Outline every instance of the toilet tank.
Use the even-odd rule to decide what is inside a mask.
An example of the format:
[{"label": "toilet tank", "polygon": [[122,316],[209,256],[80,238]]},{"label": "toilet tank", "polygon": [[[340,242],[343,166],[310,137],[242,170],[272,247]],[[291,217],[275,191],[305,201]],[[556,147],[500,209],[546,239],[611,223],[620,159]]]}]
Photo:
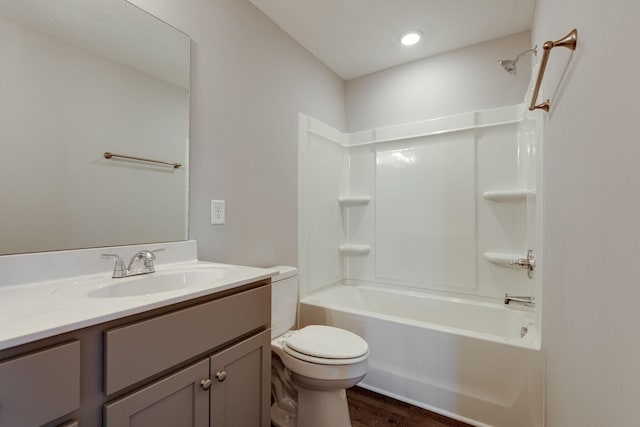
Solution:
[{"label": "toilet tank", "polygon": [[272,297],[271,312],[272,316],[271,325],[271,337],[274,338],[295,327],[298,301],[298,272],[295,267],[281,266],[271,267],[271,270],[278,273],[272,277]]}]

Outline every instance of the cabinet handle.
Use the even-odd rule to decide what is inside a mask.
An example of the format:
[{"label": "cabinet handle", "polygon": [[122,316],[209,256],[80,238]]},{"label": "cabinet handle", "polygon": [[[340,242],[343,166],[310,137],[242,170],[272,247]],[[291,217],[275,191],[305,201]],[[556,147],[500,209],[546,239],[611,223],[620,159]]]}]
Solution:
[{"label": "cabinet handle", "polygon": [[216,373],[216,377],[219,382],[224,382],[227,377],[227,375],[226,371],[220,371]]},{"label": "cabinet handle", "polygon": [[212,380],[210,379],[203,379],[200,384],[202,389],[206,391],[207,391],[211,388],[212,384]]}]

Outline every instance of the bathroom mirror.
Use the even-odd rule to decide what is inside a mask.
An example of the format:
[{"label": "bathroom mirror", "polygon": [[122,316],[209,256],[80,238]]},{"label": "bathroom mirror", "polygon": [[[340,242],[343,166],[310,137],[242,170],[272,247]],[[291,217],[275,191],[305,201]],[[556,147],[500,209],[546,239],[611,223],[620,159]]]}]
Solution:
[{"label": "bathroom mirror", "polygon": [[[3,165],[0,169],[0,254],[8,254],[183,240],[187,239],[190,37],[123,0],[7,0],[0,3],[0,48],[3,64],[0,68],[0,128],[2,132]],[[105,152],[182,164],[179,168],[163,164],[103,157]]]}]

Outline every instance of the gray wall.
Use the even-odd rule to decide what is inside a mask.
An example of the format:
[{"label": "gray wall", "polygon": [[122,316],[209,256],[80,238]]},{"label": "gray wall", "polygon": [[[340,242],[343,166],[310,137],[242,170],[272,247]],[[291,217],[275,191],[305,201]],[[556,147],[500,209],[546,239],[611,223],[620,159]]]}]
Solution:
[{"label": "gray wall", "polygon": [[640,289],[638,258],[640,251],[640,201],[640,176],[637,120],[640,85],[637,74],[639,60],[635,54],[640,36],[640,2],[625,0],[538,0],[533,33],[534,44],[559,39],[576,26],[579,33],[578,47],[570,61],[570,50],[557,48],[552,51],[544,81],[544,97],[551,97],[551,112],[545,115],[544,144],[544,208],[545,230],[543,336],[546,370],[546,418],[548,427],[619,426],[638,425],[640,341],[638,337]]},{"label": "gray wall", "polygon": [[[134,3],[192,36],[191,162],[190,181],[190,238],[197,239],[199,257],[205,260],[262,266],[277,264],[297,265],[297,119],[300,111],[340,129],[344,129],[344,85],[341,79],[295,42],[246,0],[135,0]],[[210,225],[210,199],[226,199],[226,225]]]},{"label": "gray wall", "polygon": [[515,57],[518,53],[531,48],[529,32],[518,34],[475,45],[378,72],[346,82],[345,90],[347,130],[351,132],[378,127],[410,122],[521,103],[529,82],[531,54],[523,56],[518,63],[518,77],[514,78],[502,70],[498,63],[499,59]]}]

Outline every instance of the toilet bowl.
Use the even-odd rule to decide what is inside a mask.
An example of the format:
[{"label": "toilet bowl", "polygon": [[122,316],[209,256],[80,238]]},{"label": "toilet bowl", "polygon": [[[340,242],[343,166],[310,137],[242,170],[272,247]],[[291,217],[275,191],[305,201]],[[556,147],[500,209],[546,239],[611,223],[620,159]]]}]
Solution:
[{"label": "toilet bowl", "polygon": [[338,328],[320,325],[307,326],[299,330],[291,330],[295,323],[298,291],[297,269],[290,267],[273,267],[279,273],[272,278],[272,416],[272,423],[277,427],[351,427],[345,390],[361,381],[367,373],[369,349],[366,341],[354,333]]}]

